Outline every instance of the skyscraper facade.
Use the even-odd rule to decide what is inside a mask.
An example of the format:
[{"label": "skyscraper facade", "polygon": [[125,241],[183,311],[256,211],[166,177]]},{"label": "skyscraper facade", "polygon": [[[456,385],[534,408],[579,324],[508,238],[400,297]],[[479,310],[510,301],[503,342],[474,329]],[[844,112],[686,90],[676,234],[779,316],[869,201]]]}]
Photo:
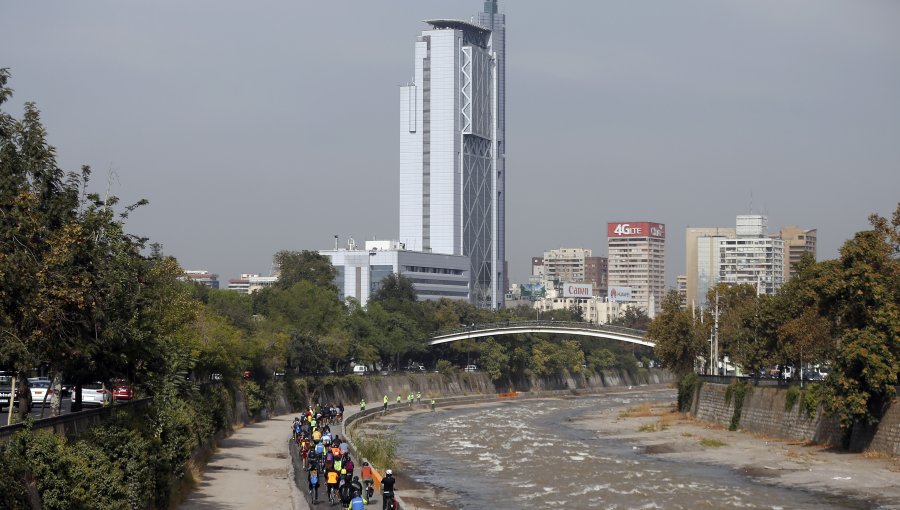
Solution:
[{"label": "skyscraper facade", "polygon": [[617,293],[626,288],[631,296],[628,302],[642,308],[652,319],[658,314],[665,292],[665,225],[658,223],[648,222],[608,223],[608,285],[611,293],[615,289]]},{"label": "skyscraper facade", "polygon": [[505,70],[502,53],[505,49],[505,16],[497,12],[496,1],[489,1],[473,22],[454,20],[429,20],[430,28],[422,31],[415,44],[415,69],[413,81],[400,88],[400,239],[409,249],[469,257],[471,261],[470,286],[472,303],[484,308],[503,307],[505,278],[504,147]]}]

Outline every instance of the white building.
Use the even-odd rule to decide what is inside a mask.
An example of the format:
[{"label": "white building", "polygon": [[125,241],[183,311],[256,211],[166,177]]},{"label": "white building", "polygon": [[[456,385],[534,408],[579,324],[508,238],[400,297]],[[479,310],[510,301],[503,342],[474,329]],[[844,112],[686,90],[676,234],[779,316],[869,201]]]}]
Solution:
[{"label": "white building", "polygon": [[442,298],[469,301],[470,268],[470,258],[463,256],[420,252],[406,250],[404,244],[397,241],[367,241],[364,250],[357,249],[351,244],[351,249],[323,250],[318,253],[329,257],[337,271],[336,282],[341,300],[353,297],[365,305],[372,293],[378,290],[384,278],[391,274],[399,274],[411,280],[415,289],[419,300],[436,300]]},{"label": "white building", "polygon": [[456,20],[429,20],[430,28],[422,31],[415,44],[414,81],[400,88],[400,239],[410,250],[470,257],[471,301],[479,307],[498,308],[503,306],[505,246],[504,186],[505,120],[505,15],[497,13],[496,0],[485,2],[485,12],[477,17],[479,24]]},{"label": "white building", "polygon": [[720,238],[716,241],[718,245],[718,277],[716,282],[724,282],[732,285],[747,284],[754,286],[759,294],[774,294],[784,283],[784,241],[779,238],[770,238],[767,234],[768,218],[763,215],[738,215],[736,223],[736,238]]},{"label": "white building", "polygon": [[686,260],[687,270],[686,294],[689,306],[708,306],[706,298],[709,290],[722,281],[731,285],[748,284],[757,289],[758,294],[774,294],[783,284],[788,271],[784,266],[786,262],[785,241],[779,237],[767,235],[768,218],[762,214],[737,215],[735,228],[687,228]]},{"label": "white building", "polygon": [[230,279],[226,289],[238,292],[242,294],[251,294],[261,289],[270,287],[277,282],[277,276],[271,276],[265,277],[257,274],[243,273],[239,279]]},{"label": "white building", "polygon": [[184,281],[189,281],[200,284],[213,289],[218,289],[219,287],[218,275],[206,270],[185,270],[183,276],[178,279]]}]

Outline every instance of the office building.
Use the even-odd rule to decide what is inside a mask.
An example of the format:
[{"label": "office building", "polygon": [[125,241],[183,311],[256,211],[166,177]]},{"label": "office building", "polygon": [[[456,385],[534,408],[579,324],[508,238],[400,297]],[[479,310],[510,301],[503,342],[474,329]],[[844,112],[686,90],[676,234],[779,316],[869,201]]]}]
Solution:
[{"label": "office building", "polygon": [[412,251],[469,257],[470,297],[475,305],[484,308],[502,308],[504,298],[505,272],[505,16],[497,11],[497,2],[485,2],[485,12],[478,15],[473,22],[439,19],[427,21],[430,28],[422,31],[415,44],[414,80],[400,88],[400,240]]},{"label": "office building", "polygon": [[366,241],[364,250],[356,249],[352,242],[348,249],[324,250],[318,252],[328,257],[337,272],[335,282],[341,299],[355,298],[364,306],[368,301],[371,295],[380,289],[384,278],[391,274],[399,274],[411,280],[420,301],[446,298],[456,300],[469,300],[470,268],[470,259],[464,256],[408,251],[403,243],[396,241]]},{"label": "office building", "polygon": [[817,229],[806,229],[794,226],[788,227],[783,227],[776,236],[784,241],[784,280],[786,281],[796,274],[796,265],[801,259],[804,254],[809,253],[815,260],[817,252]]},{"label": "office building", "polygon": [[205,270],[185,270],[183,276],[178,279],[184,281],[189,281],[200,284],[213,289],[218,289],[219,287],[218,275]]},{"label": "office building", "polygon": [[234,279],[230,279],[228,284],[227,289],[243,294],[252,294],[259,290],[273,286],[278,280],[278,276],[261,276],[257,274],[244,273],[240,278]]},{"label": "office building", "polygon": [[616,295],[629,295],[626,302],[641,308],[652,318],[656,316],[665,293],[665,227],[662,223],[646,222],[615,222],[607,224],[608,246],[608,284],[610,297],[615,290]]},{"label": "office building", "polygon": [[700,306],[705,302],[706,294],[718,271],[718,246],[715,242],[717,238],[734,238],[737,230],[733,227],[720,227],[698,228],[687,227],[686,232],[686,271],[685,302],[687,306],[692,307]]}]

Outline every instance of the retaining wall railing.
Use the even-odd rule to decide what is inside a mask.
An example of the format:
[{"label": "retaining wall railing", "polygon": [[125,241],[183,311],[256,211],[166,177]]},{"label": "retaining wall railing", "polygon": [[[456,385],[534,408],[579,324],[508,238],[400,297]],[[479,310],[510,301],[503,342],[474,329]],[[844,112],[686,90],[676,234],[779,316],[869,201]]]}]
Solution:
[{"label": "retaining wall railing", "polygon": [[[55,433],[70,438],[77,437],[91,427],[104,422],[123,413],[131,414],[144,412],[152,402],[152,398],[144,398],[128,402],[122,402],[98,408],[72,413],[63,414],[59,416],[35,420],[32,422],[31,429],[35,431],[49,429]],[[26,429],[26,423],[21,422],[12,425],[0,427],[0,442],[6,441],[17,432]]]}]

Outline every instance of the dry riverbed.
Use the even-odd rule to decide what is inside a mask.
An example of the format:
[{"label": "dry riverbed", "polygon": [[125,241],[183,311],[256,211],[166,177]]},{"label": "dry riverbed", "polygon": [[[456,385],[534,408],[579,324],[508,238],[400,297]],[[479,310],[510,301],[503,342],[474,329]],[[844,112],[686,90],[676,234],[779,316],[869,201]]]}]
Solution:
[{"label": "dry riverbed", "polygon": [[643,453],[678,462],[708,464],[734,470],[765,483],[816,492],[845,495],[875,504],[882,508],[900,508],[900,458],[866,454],[852,454],[813,444],[801,443],[758,436],[739,431],[730,431],[721,426],[699,421],[675,411],[674,402],[661,402],[653,404],[646,403],[632,407],[605,410],[587,414],[569,421],[572,426],[593,431],[599,436],[621,440]]}]

